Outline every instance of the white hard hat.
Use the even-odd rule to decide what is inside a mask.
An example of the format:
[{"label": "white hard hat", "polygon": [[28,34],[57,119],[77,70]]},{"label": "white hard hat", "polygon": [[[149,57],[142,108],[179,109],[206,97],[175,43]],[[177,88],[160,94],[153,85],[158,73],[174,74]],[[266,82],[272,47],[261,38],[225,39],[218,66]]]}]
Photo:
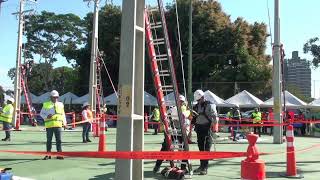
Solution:
[{"label": "white hard hat", "polygon": [[186,100],[184,96],[183,95],[179,95],[179,100],[185,102]]},{"label": "white hard hat", "polygon": [[52,98],[53,97],[59,97],[59,95],[58,91],[54,90],[52,90],[50,94]]},{"label": "white hard hat", "polygon": [[200,99],[204,96],[204,92],[201,90],[196,90],[194,93],[194,100],[198,101]]},{"label": "white hard hat", "polygon": [[11,97],[6,100],[9,101],[13,103],[14,103],[14,98]]},{"label": "white hard hat", "polygon": [[82,108],[83,108],[90,105],[88,102],[84,102],[86,103],[83,103]]}]

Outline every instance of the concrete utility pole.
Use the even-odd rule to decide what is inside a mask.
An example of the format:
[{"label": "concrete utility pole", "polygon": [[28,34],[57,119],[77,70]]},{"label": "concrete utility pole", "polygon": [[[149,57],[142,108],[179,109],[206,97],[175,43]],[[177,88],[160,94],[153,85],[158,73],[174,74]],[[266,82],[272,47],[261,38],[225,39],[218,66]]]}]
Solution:
[{"label": "concrete utility pole", "polygon": [[[118,116],[119,120],[117,126],[116,147],[116,151],[143,151],[144,143],[144,82],[144,69],[145,61],[144,57],[145,53],[145,23],[144,18],[145,0],[123,0],[122,7],[121,35],[120,52],[119,82],[118,91],[119,98],[118,101]],[[115,179],[120,180],[144,180],[143,167],[143,160],[130,160],[116,159],[115,175]]]},{"label": "concrete utility pole", "polygon": [[[282,118],[282,114],[281,89],[281,66],[280,61],[281,63],[280,56],[280,51],[281,47],[280,38],[280,28],[279,7],[279,0],[275,0],[275,7],[274,28],[274,33],[275,39],[273,49],[274,56],[273,59],[273,85],[274,109],[273,111],[275,120],[281,123],[283,122]],[[274,127],[273,136],[273,143],[276,144],[282,144],[283,142],[282,138],[283,134],[282,126],[278,126],[280,127]]]},{"label": "concrete utility pole", "polygon": [[192,17],[193,5],[192,1],[194,0],[190,0],[189,15],[189,36],[188,53],[188,97],[189,95],[188,100],[190,101],[190,105],[193,103],[191,103],[193,100],[192,83],[192,54],[193,56],[192,49]]},{"label": "concrete utility pole", "polygon": [[13,14],[18,14],[19,18],[18,35],[17,47],[16,66],[16,70],[14,84],[14,97],[15,101],[14,106],[14,113],[13,124],[15,125],[18,119],[20,119],[20,111],[21,91],[21,78],[20,73],[21,75],[20,68],[21,64],[22,46],[23,27],[24,25],[24,6],[25,0],[20,0],[20,3],[19,12]]},{"label": "concrete utility pole", "polygon": [[[93,24],[92,38],[91,51],[91,55],[90,70],[89,89],[89,97],[88,101],[91,106],[91,110],[93,114],[94,118],[96,118],[96,111],[97,99],[96,95],[97,89],[97,65],[98,45],[98,26],[99,6],[99,0],[93,0],[94,1],[94,5]],[[84,0],[84,2],[87,2],[92,1],[90,0]]]}]

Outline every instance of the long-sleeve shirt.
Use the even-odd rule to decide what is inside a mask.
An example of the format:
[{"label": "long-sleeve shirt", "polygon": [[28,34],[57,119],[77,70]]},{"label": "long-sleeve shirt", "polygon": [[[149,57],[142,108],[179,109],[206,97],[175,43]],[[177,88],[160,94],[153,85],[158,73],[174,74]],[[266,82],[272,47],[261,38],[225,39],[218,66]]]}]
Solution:
[{"label": "long-sleeve shirt", "polygon": [[[44,120],[48,118],[46,117],[51,114],[52,115],[56,114],[54,106],[53,108],[47,109],[42,108],[40,112],[40,115]],[[63,125],[66,125],[67,124],[66,119],[66,118],[65,114],[61,115],[63,116]],[[63,103],[59,102],[57,102],[56,101],[55,106],[60,106],[64,107]]]}]

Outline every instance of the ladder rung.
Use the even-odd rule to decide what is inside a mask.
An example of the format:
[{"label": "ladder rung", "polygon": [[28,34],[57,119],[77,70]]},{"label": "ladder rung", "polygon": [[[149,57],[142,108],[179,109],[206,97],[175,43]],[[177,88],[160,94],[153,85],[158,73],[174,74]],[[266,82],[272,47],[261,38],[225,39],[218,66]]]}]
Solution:
[{"label": "ladder rung", "polygon": [[160,39],[155,39],[153,40],[153,44],[156,45],[164,44],[164,38],[158,38]]},{"label": "ladder rung", "polygon": [[158,12],[160,10],[157,8],[151,8],[147,10],[150,12]]}]

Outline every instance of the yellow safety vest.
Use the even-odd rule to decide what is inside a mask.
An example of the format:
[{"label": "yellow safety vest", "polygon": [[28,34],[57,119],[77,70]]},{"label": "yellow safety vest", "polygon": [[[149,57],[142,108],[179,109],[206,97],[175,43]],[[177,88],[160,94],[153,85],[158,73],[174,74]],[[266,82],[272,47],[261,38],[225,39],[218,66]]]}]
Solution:
[{"label": "yellow safety vest", "polygon": [[3,109],[3,113],[0,114],[0,121],[11,123],[12,121],[14,110],[14,108],[12,104],[7,104]]},{"label": "yellow safety vest", "polygon": [[254,124],[261,123],[261,118],[262,120],[261,116],[262,118],[261,112],[254,112],[252,113],[253,121]]},{"label": "yellow safety vest", "polygon": [[153,121],[160,121],[160,112],[158,108],[155,108],[153,111]]},{"label": "yellow safety vest", "polygon": [[232,114],[229,110],[229,112],[227,112],[226,117],[228,118],[232,118]]},{"label": "yellow safety vest", "polygon": [[191,110],[188,110],[186,105],[183,104],[181,107],[181,110],[183,114],[185,117],[186,118],[188,118],[189,117],[191,112],[189,111]]},{"label": "yellow safety vest", "polygon": [[64,114],[65,114],[64,110],[64,106],[57,103],[56,104],[50,101],[43,103],[43,109],[48,110],[54,108],[55,110],[55,114],[50,118],[49,119],[47,118],[44,120],[45,124],[45,128],[62,127],[64,119]]}]

